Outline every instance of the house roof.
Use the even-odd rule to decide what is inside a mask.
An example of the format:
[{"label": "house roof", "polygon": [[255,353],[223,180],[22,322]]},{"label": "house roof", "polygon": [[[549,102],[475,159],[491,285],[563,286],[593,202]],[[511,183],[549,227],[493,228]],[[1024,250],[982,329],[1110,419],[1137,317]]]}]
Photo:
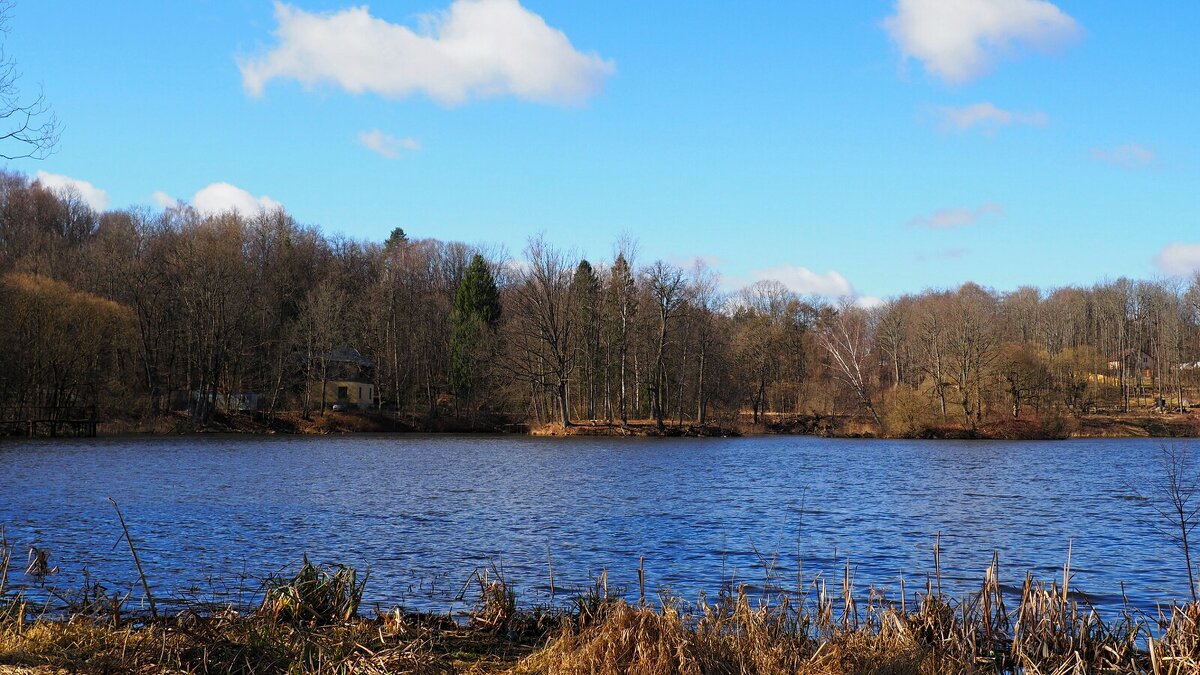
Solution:
[{"label": "house roof", "polygon": [[1109,356],[1109,361],[1116,361],[1123,358],[1127,359],[1136,358],[1140,360],[1152,360],[1150,356],[1145,352],[1139,349],[1132,348],[1128,348],[1120,352],[1114,353]]},{"label": "house roof", "polygon": [[342,345],[331,350],[326,357],[326,361],[338,363],[351,363],[366,368],[374,368],[374,363],[365,357],[355,349],[346,345]]}]

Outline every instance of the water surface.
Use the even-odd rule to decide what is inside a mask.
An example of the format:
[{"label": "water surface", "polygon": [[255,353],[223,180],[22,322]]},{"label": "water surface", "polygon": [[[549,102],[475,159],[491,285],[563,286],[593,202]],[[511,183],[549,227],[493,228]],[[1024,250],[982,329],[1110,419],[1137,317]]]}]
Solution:
[{"label": "water surface", "polygon": [[648,593],[669,589],[688,598],[719,589],[723,581],[794,586],[799,566],[804,585],[821,575],[838,580],[848,559],[860,592],[875,584],[897,593],[902,573],[913,592],[933,569],[933,535],[941,532],[943,587],[957,594],[977,588],[994,550],[1000,554],[1002,581],[1018,587],[1027,569],[1044,578],[1059,578],[1070,546],[1076,587],[1103,609],[1118,606],[1122,587],[1139,608],[1184,597],[1187,587],[1179,552],[1156,529],[1149,504],[1136,498],[1128,485],[1143,485],[1157,472],[1159,442],[1146,440],[1082,440],[1058,442],[959,442],[834,440],[805,437],[755,437],[735,439],[558,439],[410,435],[335,437],[208,437],[0,442],[0,519],[21,560],[33,545],[48,549],[61,571],[48,582],[63,588],[78,584],[85,568],[112,589],[132,589],[137,578],[108,496],[118,500],[135,535],[152,588],[160,597],[209,596],[233,591],[242,575],[257,578],[308,557],[371,569],[367,602],[443,611],[464,605],[455,598],[474,569],[499,563],[526,603],[545,600],[550,555],[558,590],[581,587],[607,567],[610,583],[636,594],[638,558],[644,556]]}]

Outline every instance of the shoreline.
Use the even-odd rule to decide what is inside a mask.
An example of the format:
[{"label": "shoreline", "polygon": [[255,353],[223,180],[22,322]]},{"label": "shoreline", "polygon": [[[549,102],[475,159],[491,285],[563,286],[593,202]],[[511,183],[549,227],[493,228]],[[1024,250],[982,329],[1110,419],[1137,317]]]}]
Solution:
[{"label": "shoreline", "polygon": [[[273,435],[295,436],[405,434],[511,435],[516,436],[564,438],[586,437],[621,438],[677,437],[808,436],[826,438],[898,440],[1025,440],[1035,441],[1108,438],[1117,439],[1153,438],[1168,439],[1200,438],[1200,415],[1193,413],[1169,413],[1143,412],[1095,414],[1047,420],[1033,418],[990,420],[973,429],[959,424],[927,426],[911,434],[883,434],[866,418],[843,415],[766,415],[754,424],[749,415],[704,425],[667,423],[660,431],[652,420],[630,420],[627,425],[597,421],[579,421],[564,429],[560,424],[536,424],[497,416],[472,421],[450,416],[431,419],[399,419],[373,412],[331,412],[303,417],[297,413],[283,413],[268,421],[245,415],[220,417],[207,425],[196,425],[186,415],[173,413],[146,420],[116,420],[99,423],[96,438],[160,438],[213,435],[248,436]],[[22,435],[0,435],[0,441],[27,439]]]},{"label": "shoreline", "polygon": [[362,612],[363,590],[368,580],[349,567],[305,563],[295,575],[268,578],[260,599],[246,607],[194,605],[174,614],[124,610],[124,602],[86,602],[62,617],[39,616],[22,596],[0,592],[0,675],[67,672],[443,673],[512,674],[663,673],[737,672],[842,675],[869,672],[989,672],[999,674],[1030,672],[1158,673],[1158,664],[1172,663],[1171,672],[1194,672],[1200,663],[1195,627],[1200,618],[1200,603],[1172,604],[1158,619],[1129,609],[1106,619],[1070,594],[1070,564],[1064,565],[1062,584],[1026,577],[1022,585],[1004,590],[997,561],[984,572],[978,591],[959,599],[941,593],[939,580],[901,600],[854,588],[851,578],[789,591],[776,587],[761,595],[743,584],[691,602],[676,596],[630,599],[611,594],[603,575],[562,606],[520,604],[517,592],[494,567],[477,572],[466,583],[476,591],[469,611],[459,617],[394,609]]}]

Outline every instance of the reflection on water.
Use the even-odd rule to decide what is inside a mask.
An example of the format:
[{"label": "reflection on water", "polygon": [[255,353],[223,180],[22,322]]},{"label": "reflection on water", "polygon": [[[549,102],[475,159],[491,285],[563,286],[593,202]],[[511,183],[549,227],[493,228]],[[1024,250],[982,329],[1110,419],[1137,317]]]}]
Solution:
[{"label": "reflection on water", "polygon": [[1058,578],[1071,545],[1075,587],[1101,607],[1119,604],[1122,581],[1130,601],[1143,608],[1182,597],[1187,588],[1180,554],[1155,531],[1151,507],[1128,490],[1156,466],[1157,441],[1117,440],[1020,443],[826,440],[804,437],[721,439],[535,439],[522,437],[374,436],[341,438],[200,438],[0,443],[0,520],[21,557],[32,544],[49,550],[62,571],[50,582],[64,587],[81,581],[84,567],[112,588],[133,588],[136,578],[108,497],[118,500],[130,524],[153,588],[160,595],[213,594],[238,587],[240,576],[258,577],[295,564],[303,556],[371,569],[367,602],[445,610],[474,568],[499,563],[525,601],[542,600],[548,589],[547,558],[552,555],[557,588],[581,587],[606,567],[611,582],[636,592],[638,557],[644,555],[648,589],[669,589],[686,597],[718,590],[724,578],[761,586],[770,566],[776,583],[794,587],[799,565],[806,583],[821,573],[838,580],[848,558],[861,591],[873,584],[896,592],[903,572],[912,591],[932,568],[933,535],[941,531],[943,587],[960,594],[978,587],[994,549],[1000,553],[1002,582],[1018,587],[1027,569],[1047,579]]}]

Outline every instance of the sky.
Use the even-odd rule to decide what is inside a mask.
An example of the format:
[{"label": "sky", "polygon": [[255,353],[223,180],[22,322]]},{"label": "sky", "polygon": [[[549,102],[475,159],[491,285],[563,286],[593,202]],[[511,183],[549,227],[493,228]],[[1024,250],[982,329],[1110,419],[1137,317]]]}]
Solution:
[{"label": "sky", "polygon": [[4,51],[19,64],[26,92],[42,88],[64,127],[59,148],[50,158],[7,163],[59,190],[72,186],[98,208],[162,208],[181,200],[203,211],[285,207],[297,220],[357,238],[381,241],[396,226],[413,236],[501,246],[517,257],[533,233],[593,260],[608,260],[622,235],[638,241],[638,258],[685,265],[698,258],[719,269],[728,288],[771,277],[801,293],[874,299],[972,281],[1001,290],[1091,283],[1107,278],[1187,276],[1200,269],[1200,6],[1195,0],[906,0],[706,2],[603,0],[395,0],[360,6],[339,0],[186,0],[97,3],[62,0],[20,0],[10,15]]}]

